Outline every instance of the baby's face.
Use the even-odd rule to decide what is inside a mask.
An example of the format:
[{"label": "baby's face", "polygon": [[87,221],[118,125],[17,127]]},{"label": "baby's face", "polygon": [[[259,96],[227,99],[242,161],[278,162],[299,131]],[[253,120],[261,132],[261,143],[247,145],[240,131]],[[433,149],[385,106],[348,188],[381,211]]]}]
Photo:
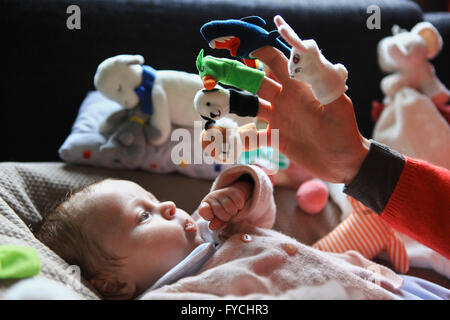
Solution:
[{"label": "baby's face", "polygon": [[173,202],[159,202],[152,194],[133,182],[121,180],[105,180],[94,187],[90,195],[84,204],[92,214],[86,222],[86,228],[92,233],[97,236],[101,245],[107,252],[123,258],[121,262],[120,275],[135,283],[137,291],[141,292],[149,287],[160,277],[183,259],[196,247],[203,242],[199,234],[195,223],[191,216],[184,211],[176,208]]}]

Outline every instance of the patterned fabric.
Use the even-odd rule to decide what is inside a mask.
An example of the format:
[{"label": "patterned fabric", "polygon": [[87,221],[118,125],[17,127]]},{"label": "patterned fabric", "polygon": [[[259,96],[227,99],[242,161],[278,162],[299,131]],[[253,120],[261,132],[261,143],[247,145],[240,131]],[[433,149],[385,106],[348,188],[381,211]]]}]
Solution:
[{"label": "patterned fabric", "polygon": [[325,237],[313,245],[313,247],[323,251],[342,253],[351,250],[359,251],[366,258],[371,259],[375,257],[383,250],[387,253],[392,264],[397,272],[406,273],[409,269],[409,262],[404,242],[392,228],[386,223],[374,212],[353,198],[349,197],[348,198],[353,208],[353,213]]}]

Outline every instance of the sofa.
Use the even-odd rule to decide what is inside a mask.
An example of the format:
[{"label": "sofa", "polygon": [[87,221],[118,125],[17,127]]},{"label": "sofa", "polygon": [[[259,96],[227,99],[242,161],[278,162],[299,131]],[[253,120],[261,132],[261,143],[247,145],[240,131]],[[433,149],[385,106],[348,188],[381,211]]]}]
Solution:
[{"label": "sofa", "polygon": [[[211,19],[239,18],[250,15],[258,15],[265,19],[269,28],[275,28],[272,19],[275,14],[281,14],[303,38],[314,38],[329,60],[343,63],[349,71],[348,94],[353,101],[359,127],[364,136],[370,137],[374,125],[370,116],[371,102],[382,98],[379,84],[383,75],[378,67],[376,57],[376,45],[381,38],[390,34],[392,25],[396,24],[408,29],[421,20],[429,20],[438,28],[446,44],[437,58],[433,61],[440,79],[449,87],[450,81],[449,49],[450,23],[447,13],[423,13],[416,3],[406,0],[385,1],[379,0],[337,1],[304,1],[290,0],[275,2],[268,0],[235,1],[139,0],[122,1],[104,0],[47,0],[43,1],[23,0],[6,0],[1,3],[3,52],[6,62],[2,69],[2,100],[1,118],[5,120],[0,128],[2,137],[8,141],[1,146],[0,161],[60,161],[57,151],[69,133],[81,102],[88,91],[93,89],[93,78],[97,65],[107,57],[122,53],[140,53],[145,57],[147,63],[157,69],[169,69],[196,72],[195,59],[200,49],[205,48],[207,55],[212,53],[199,33],[200,26]],[[377,4],[381,10],[381,29],[369,30],[366,26],[368,5]],[[66,28],[67,7],[74,4],[81,8],[81,30]],[[18,134],[26,143],[26,147],[14,139]],[[217,51],[213,55],[226,57],[228,53]]]},{"label": "sofa", "polygon": [[[57,151],[70,132],[80,106],[87,93],[94,90],[93,79],[98,64],[106,58],[120,53],[138,53],[145,57],[146,63],[157,69],[171,69],[196,73],[195,60],[200,49],[220,57],[228,57],[226,52],[212,51],[201,37],[199,30],[202,24],[214,19],[226,19],[257,15],[266,20],[268,29],[274,29],[273,16],[280,13],[302,38],[314,38],[328,60],[345,64],[349,73],[347,94],[352,99],[359,128],[364,136],[370,138],[374,125],[371,115],[372,100],[381,101],[383,97],[379,85],[383,75],[377,63],[376,47],[379,40],[390,34],[392,25],[397,24],[408,30],[420,21],[427,20],[435,25],[443,37],[444,47],[438,57],[432,61],[442,82],[450,88],[450,12],[423,13],[416,3],[406,0],[385,1],[381,0],[285,0],[281,1],[261,0],[236,1],[212,0],[3,0],[0,4],[1,27],[4,58],[2,70],[1,119],[0,183],[2,223],[11,224],[0,228],[2,242],[33,243],[48,264],[42,271],[45,277],[63,282],[66,265],[47,248],[38,243],[29,231],[38,225],[49,206],[70,189],[97,178],[111,176],[134,180],[150,188],[158,188],[160,198],[173,200],[187,210],[193,211],[210,186],[210,181],[201,181],[175,174],[161,175],[129,170],[110,170],[66,164],[61,161]],[[278,188],[275,192],[277,207],[286,213],[277,219],[277,228],[307,244],[311,244],[333,229],[340,222],[340,211],[334,202],[330,200],[323,212],[313,217],[304,213],[296,206],[294,189]],[[366,27],[367,9],[372,4],[381,8],[381,28],[371,30]],[[81,11],[81,29],[69,29],[66,24],[69,5],[78,5]],[[411,268],[411,272],[450,288],[449,280],[429,270]],[[97,298],[86,283],[78,292],[84,299]],[[189,192],[175,195],[170,187],[174,182],[187,188]],[[0,293],[8,288],[14,281],[0,282]],[[45,187],[37,186],[41,181]]]}]

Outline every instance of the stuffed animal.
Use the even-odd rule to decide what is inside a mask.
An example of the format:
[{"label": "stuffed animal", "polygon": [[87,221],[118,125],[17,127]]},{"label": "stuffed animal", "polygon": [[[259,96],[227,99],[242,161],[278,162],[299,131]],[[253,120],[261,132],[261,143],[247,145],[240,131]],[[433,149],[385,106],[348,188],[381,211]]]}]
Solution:
[{"label": "stuffed animal", "polygon": [[[125,109],[139,108],[126,121],[131,120],[134,124],[125,123],[120,116],[109,120],[109,123],[102,126],[104,132],[110,132],[123,125],[119,130],[120,134],[116,134],[113,139],[119,138],[119,140],[109,141],[106,150],[110,149],[114,145],[125,145],[120,137],[127,137],[128,146],[136,144],[129,142],[131,135],[140,141],[142,137],[151,145],[160,146],[168,140],[171,130],[172,124],[183,127],[194,127],[194,120],[203,121],[193,107],[193,102],[196,92],[202,88],[202,83],[196,75],[178,71],[167,70],[163,71],[157,71],[149,66],[143,65],[145,59],[140,55],[118,55],[104,60],[98,67],[94,79],[95,87],[105,96],[118,103]],[[138,133],[135,124],[142,124],[142,132]],[[129,128],[133,128],[129,134],[125,133]]]},{"label": "stuffed animal", "polygon": [[394,267],[397,272],[404,273],[408,272],[409,268],[409,262],[404,242],[395,231],[386,223],[373,211],[351,197],[347,197],[353,208],[353,213],[336,227],[333,231],[314,244],[313,247],[320,250],[330,252],[343,253],[350,250],[354,250],[359,252],[368,259],[376,257],[380,252],[385,251]]},{"label": "stuffed animal", "polygon": [[435,105],[440,105],[444,104],[449,100],[450,92],[439,80],[436,75],[434,67],[428,61],[436,56],[441,50],[443,43],[441,36],[435,27],[430,22],[420,22],[413,27],[409,32],[405,30],[401,29],[397,26],[393,26],[392,31],[393,35],[385,38],[380,41],[377,48],[379,65],[384,72],[393,72],[381,80],[381,88],[386,97],[385,103],[388,103],[401,87],[410,87],[429,97],[433,101]]},{"label": "stuffed animal", "polygon": [[214,20],[207,23],[201,27],[200,32],[203,37],[208,43],[211,48],[216,49],[226,49],[230,51],[231,56],[242,58],[245,64],[252,67],[257,67],[255,60],[257,60],[252,56],[252,52],[259,48],[269,45],[277,48],[288,56],[290,53],[290,48],[283,43],[280,39],[278,31],[267,32],[264,28],[266,23],[261,17],[255,16],[249,16],[239,20],[235,19],[223,20]]},{"label": "stuffed animal", "polygon": [[110,115],[100,126],[99,132],[106,137],[106,142],[99,147],[99,151],[104,157],[113,158],[124,163],[131,168],[139,166],[146,152],[146,147],[153,137],[159,137],[160,131],[148,124],[149,115],[141,111],[139,107],[121,110]]},{"label": "stuffed animal", "polygon": [[301,40],[292,28],[285,22],[281,16],[276,16],[274,20],[281,35],[292,47],[288,66],[290,77],[302,81],[309,83],[315,96],[319,101],[323,105],[329,104],[338,98],[347,90],[346,81],[348,73],[344,65],[340,64],[332,64],[322,55],[316,43],[313,39],[305,40]]}]

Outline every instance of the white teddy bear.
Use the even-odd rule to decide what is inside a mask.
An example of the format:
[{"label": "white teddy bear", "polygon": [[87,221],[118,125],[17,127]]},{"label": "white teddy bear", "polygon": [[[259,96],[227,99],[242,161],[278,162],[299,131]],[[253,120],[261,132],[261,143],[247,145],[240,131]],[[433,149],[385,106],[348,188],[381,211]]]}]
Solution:
[{"label": "white teddy bear", "polygon": [[[193,104],[194,97],[197,91],[203,88],[203,84],[197,75],[179,71],[166,70],[157,71],[150,67],[143,65],[145,59],[140,55],[117,55],[104,60],[98,67],[94,79],[94,85],[106,97],[118,103],[125,109],[133,110],[128,120],[142,125],[149,144],[159,146],[165,143],[170,136],[172,124],[184,127],[194,127],[194,121],[203,121],[194,109]],[[115,130],[121,117],[110,117],[101,128],[101,131],[110,133]],[[128,146],[133,144],[133,137],[135,133],[125,132],[119,138],[119,144]]]}]

